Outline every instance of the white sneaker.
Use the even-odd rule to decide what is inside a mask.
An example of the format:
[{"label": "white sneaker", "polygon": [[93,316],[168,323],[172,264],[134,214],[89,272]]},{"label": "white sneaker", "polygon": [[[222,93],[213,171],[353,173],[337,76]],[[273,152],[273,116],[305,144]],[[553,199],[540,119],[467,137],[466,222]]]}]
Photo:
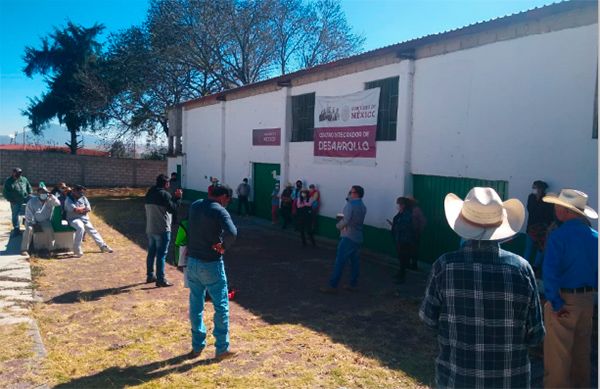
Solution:
[{"label": "white sneaker", "polygon": [[80,253],[75,252],[73,256],[76,258],[81,258],[83,256],[83,252],[78,252]]},{"label": "white sneaker", "polygon": [[113,253],[113,249],[111,248],[107,245],[103,245],[100,249],[102,253]]}]

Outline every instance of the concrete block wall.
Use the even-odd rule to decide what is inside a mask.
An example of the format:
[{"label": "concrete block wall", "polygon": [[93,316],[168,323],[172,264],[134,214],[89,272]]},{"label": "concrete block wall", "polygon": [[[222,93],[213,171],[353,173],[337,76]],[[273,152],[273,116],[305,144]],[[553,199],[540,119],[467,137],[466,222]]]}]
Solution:
[{"label": "concrete block wall", "polygon": [[125,159],[91,156],[83,156],[49,152],[14,151],[0,150],[0,178],[2,182],[12,173],[12,169],[16,166],[21,167],[25,175],[34,186],[43,180],[48,186],[64,180],[68,185],[80,184],[92,187],[148,187],[154,184],[156,176],[161,173],[168,174],[167,161],[161,161],[130,159]]}]

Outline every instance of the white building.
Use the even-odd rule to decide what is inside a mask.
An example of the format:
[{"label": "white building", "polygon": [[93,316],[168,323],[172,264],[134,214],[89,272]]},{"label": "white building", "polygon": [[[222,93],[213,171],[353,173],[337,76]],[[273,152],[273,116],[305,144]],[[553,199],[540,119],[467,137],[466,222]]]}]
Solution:
[{"label": "white building", "polygon": [[[567,187],[583,190],[590,196],[590,205],[598,204],[597,117],[598,39],[597,6],[596,2],[565,2],[390,46],[338,61],[187,102],[172,111],[172,140],[182,139],[181,153],[169,160],[171,172],[180,166],[183,186],[190,197],[199,197],[206,193],[210,177],[217,177],[234,188],[247,176],[255,189],[254,197],[258,214],[268,217],[274,169],[284,183],[298,179],[319,185],[322,195],[320,234],[336,236],[333,226],[335,214],[341,210],[348,188],[354,184],[364,186],[367,209],[365,246],[393,253],[386,220],[393,217],[395,197],[413,194],[420,202],[429,222],[424,243],[426,259],[432,260],[440,252],[456,244],[458,238],[450,233],[443,216],[443,197],[449,190],[463,196],[473,185],[492,185],[505,197],[515,197],[525,203],[533,181],[539,179],[549,182],[551,192]],[[313,155],[312,128],[315,96],[341,96],[377,86],[381,87],[377,141],[377,155],[372,164],[318,164]],[[253,145],[253,129],[281,129],[280,145],[264,146]]]}]

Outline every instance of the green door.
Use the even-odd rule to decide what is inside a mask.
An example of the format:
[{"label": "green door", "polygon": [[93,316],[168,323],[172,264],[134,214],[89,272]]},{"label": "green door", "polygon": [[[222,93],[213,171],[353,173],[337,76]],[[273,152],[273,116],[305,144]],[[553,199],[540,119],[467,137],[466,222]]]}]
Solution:
[{"label": "green door", "polygon": [[446,220],[444,210],[444,198],[449,193],[453,193],[463,199],[471,188],[476,186],[494,188],[502,199],[506,201],[508,190],[508,182],[459,177],[450,177],[419,175],[413,175],[413,181],[414,195],[427,219],[427,224],[420,243],[419,254],[421,260],[434,262],[442,253],[459,249],[460,237],[450,229]]},{"label": "green door", "polygon": [[280,164],[254,163],[253,168],[254,210],[256,216],[271,220],[271,195],[276,181],[274,176],[279,176],[280,172]]}]

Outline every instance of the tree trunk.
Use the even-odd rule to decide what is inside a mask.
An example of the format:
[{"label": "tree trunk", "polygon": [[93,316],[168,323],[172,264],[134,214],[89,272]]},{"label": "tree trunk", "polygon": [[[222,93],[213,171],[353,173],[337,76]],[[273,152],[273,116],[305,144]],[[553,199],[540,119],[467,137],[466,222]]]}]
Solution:
[{"label": "tree trunk", "polygon": [[77,134],[77,128],[72,128],[68,126],[67,126],[70,133],[71,137],[70,143],[66,143],[67,145],[70,149],[70,154],[75,155],[77,154],[78,145]]},{"label": "tree trunk", "polygon": [[160,124],[163,131],[167,137],[169,136],[169,132],[168,121],[166,120],[159,120]]}]

